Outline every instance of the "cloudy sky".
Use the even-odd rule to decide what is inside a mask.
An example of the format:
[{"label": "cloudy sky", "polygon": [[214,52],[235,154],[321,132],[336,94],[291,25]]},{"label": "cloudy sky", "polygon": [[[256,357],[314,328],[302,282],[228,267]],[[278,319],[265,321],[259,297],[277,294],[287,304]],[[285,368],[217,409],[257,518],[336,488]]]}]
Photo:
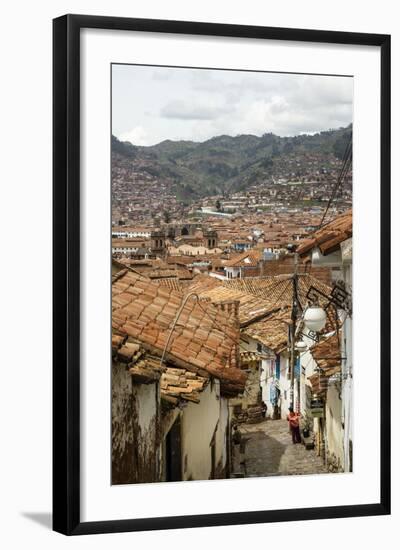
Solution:
[{"label": "cloudy sky", "polygon": [[289,136],[347,126],[352,120],[353,78],[347,77],[283,74],[141,66],[129,65],[112,65],[112,132],[120,139],[138,145],[153,145],[166,139],[203,141],[217,135],[226,134],[233,136],[241,134],[253,134],[259,136],[267,132],[272,132],[281,136]]}]

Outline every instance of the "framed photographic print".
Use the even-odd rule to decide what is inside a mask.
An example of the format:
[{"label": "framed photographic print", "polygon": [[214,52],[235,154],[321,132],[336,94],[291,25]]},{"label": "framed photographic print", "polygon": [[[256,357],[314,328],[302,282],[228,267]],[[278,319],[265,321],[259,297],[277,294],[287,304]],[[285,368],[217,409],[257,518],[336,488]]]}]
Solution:
[{"label": "framed photographic print", "polygon": [[390,36],[382,35],[187,22],[67,15],[54,21],[54,529],[67,535],[390,514]]}]

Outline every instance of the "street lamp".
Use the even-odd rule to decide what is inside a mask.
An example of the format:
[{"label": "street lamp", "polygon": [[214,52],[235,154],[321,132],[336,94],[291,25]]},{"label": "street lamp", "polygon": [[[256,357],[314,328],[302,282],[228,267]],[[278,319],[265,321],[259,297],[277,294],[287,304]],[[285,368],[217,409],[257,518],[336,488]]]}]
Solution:
[{"label": "street lamp", "polygon": [[[296,350],[296,337],[298,326],[298,313],[301,308],[298,296],[298,254],[296,251],[297,246],[294,243],[287,246],[289,252],[294,254],[294,271],[291,278],[292,282],[292,305],[290,329],[290,400],[291,408],[294,408],[294,391],[296,352],[300,352],[300,348]],[[304,324],[310,331],[319,332],[325,326],[326,320],[326,314],[323,309],[316,305],[311,305],[305,312],[303,318]],[[297,379],[297,385],[298,403],[300,409],[300,372]]]},{"label": "street lamp", "polygon": [[307,348],[307,344],[302,340],[298,340],[295,345],[295,349],[300,352],[304,352]]},{"label": "street lamp", "polygon": [[319,306],[313,305],[308,307],[304,314],[303,320],[305,325],[309,330],[313,332],[317,332],[321,331],[324,327],[326,323],[326,318],[327,318],[325,310]]},{"label": "street lamp", "polygon": [[[304,341],[295,341],[297,329],[297,273],[295,272],[293,279],[293,295],[292,318],[290,365],[291,372],[290,395],[291,407],[294,408],[294,384],[295,380],[294,372],[296,359],[295,358],[296,352],[300,353],[308,348]],[[311,305],[305,310],[303,317],[304,326],[311,332],[316,333],[322,330],[326,323],[327,318],[325,310],[317,305]],[[300,406],[300,372],[297,378],[297,389],[299,408]]]}]

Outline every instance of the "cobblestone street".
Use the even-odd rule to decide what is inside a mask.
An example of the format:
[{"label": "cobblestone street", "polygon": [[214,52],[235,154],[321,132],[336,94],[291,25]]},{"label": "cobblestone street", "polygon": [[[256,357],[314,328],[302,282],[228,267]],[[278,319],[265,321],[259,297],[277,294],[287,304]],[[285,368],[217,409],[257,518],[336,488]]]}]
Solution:
[{"label": "cobblestone street", "polygon": [[307,450],[303,444],[293,445],[286,420],[268,420],[257,424],[241,424],[240,429],[243,438],[247,439],[245,455],[245,464],[239,464],[238,452],[236,453],[234,463],[234,474],[241,474],[247,477],[258,477],[278,475],[294,475],[327,473],[322,458],[318,456],[314,450]]}]

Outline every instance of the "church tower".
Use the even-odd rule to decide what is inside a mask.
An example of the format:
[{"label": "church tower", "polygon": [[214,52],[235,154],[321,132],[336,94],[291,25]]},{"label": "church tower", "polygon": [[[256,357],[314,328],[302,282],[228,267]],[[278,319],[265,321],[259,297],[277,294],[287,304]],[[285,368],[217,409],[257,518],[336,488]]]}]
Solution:
[{"label": "church tower", "polygon": [[151,249],[152,253],[158,256],[162,257],[166,255],[166,236],[164,230],[158,229],[151,233]]}]

